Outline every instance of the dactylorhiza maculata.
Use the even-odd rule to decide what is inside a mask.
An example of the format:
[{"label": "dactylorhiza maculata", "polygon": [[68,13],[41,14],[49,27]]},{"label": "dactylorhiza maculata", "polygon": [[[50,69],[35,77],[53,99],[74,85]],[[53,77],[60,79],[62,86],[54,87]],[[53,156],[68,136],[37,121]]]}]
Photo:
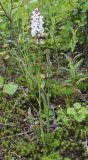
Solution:
[{"label": "dactylorhiza maculata", "polygon": [[32,13],[31,22],[31,33],[32,37],[35,37],[36,39],[36,44],[42,44],[43,42],[42,38],[44,35],[43,21],[43,16],[41,16],[39,11],[37,7]]}]

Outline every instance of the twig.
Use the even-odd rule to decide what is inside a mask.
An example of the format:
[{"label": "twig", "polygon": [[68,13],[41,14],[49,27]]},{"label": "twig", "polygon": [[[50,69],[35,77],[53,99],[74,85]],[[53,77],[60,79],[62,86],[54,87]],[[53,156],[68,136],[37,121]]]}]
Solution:
[{"label": "twig", "polygon": [[11,18],[7,13],[1,2],[0,1],[0,5],[2,9],[4,12],[6,18],[11,22],[12,22],[12,19]]},{"label": "twig", "polygon": [[20,136],[24,135],[28,133],[31,133],[33,131],[27,131],[23,132],[11,135],[3,137],[0,139],[12,138],[14,136]]},{"label": "twig", "polygon": [[0,126],[8,126],[13,127],[17,127],[18,126],[14,125],[6,123],[4,124],[5,123],[0,123]]}]

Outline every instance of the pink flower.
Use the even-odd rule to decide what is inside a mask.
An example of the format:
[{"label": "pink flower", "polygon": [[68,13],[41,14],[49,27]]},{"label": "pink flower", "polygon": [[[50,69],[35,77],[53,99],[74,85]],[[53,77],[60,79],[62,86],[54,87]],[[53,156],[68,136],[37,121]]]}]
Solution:
[{"label": "pink flower", "polygon": [[40,13],[37,7],[32,13],[31,20],[31,34],[34,38],[36,35],[37,39],[36,41],[37,45],[39,41],[39,43],[43,42],[40,40],[42,36],[43,38],[44,33],[43,22],[43,16],[40,16]]}]

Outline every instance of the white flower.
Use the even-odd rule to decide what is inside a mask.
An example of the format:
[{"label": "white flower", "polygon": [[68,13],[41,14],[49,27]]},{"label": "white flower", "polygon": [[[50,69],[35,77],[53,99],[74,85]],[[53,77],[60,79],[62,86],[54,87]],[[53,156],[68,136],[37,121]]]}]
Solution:
[{"label": "white flower", "polygon": [[31,20],[31,34],[34,38],[36,35],[37,39],[37,43],[36,41],[37,45],[39,41],[40,42],[41,42],[40,38],[41,40],[41,36],[42,38],[44,34],[43,21],[43,16],[41,16],[39,11],[37,7],[32,13]]}]

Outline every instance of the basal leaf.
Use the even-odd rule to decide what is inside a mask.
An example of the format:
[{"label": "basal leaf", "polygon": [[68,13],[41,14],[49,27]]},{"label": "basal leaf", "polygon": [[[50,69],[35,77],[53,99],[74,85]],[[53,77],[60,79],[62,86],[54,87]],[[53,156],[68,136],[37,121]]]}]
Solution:
[{"label": "basal leaf", "polygon": [[7,83],[9,84],[5,84],[3,90],[3,92],[8,94],[11,95],[12,95],[17,91],[18,85],[13,83]]},{"label": "basal leaf", "polygon": [[67,114],[74,115],[75,115],[75,112],[74,108],[68,108],[67,110]]}]

